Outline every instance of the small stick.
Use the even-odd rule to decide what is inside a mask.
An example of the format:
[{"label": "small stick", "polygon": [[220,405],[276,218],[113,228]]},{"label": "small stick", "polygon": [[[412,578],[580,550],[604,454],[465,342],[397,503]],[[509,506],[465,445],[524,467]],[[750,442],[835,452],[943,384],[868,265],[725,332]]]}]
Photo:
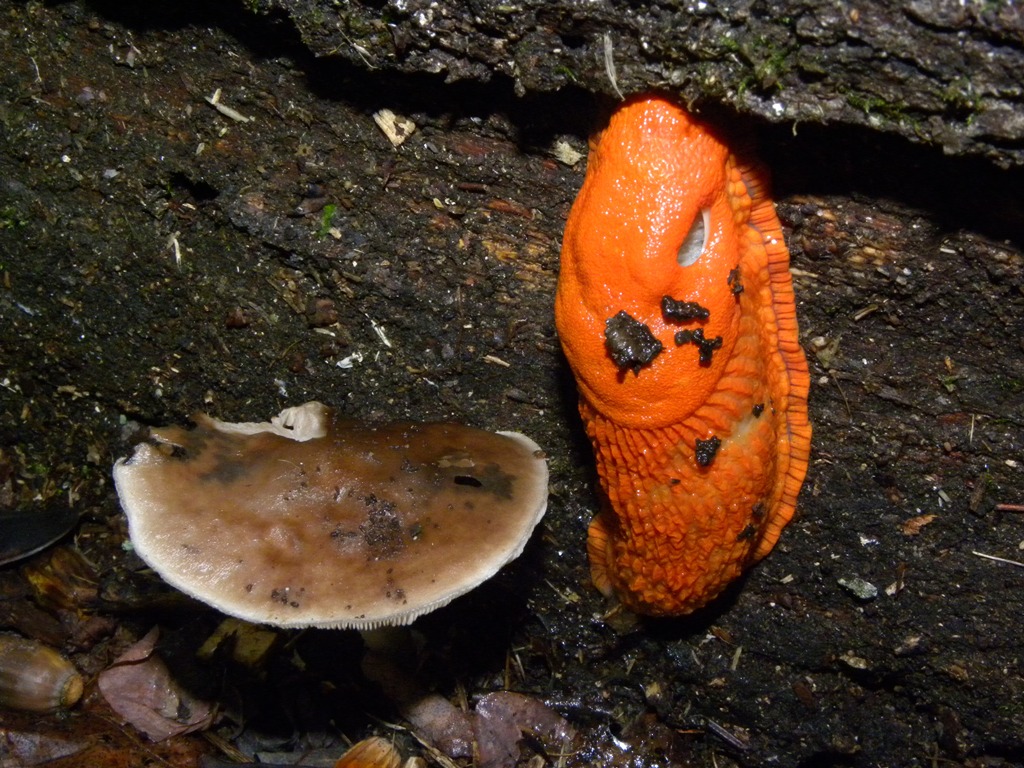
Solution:
[{"label": "small stick", "polygon": [[748,751],[750,748],[749,744],[739,738],[722,726],[711,720],[706,719],[705,723],[708,730],[713,733],[728,744],[741,751]]},{"label": "small stick", "polygon": [[1024,568],[1024,563],[976,551],[972,551],[973,554],[979,557]]},{"label": "small stick", "polygon": [[253,118],[246,116],[234,109],[225,105],[220,102],[221,88],[217,88],[211,97],[205,97],[205,101],[223,115],[234,121],[242,123],[249,123]]}]

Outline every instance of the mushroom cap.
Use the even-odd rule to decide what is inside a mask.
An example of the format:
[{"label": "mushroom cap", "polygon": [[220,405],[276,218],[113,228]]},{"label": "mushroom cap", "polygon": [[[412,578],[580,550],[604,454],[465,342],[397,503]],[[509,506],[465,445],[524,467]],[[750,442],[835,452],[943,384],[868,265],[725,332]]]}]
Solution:
[{"label": "mushroom cap", "polygon": [[113,475],[135,550],[166,582],[225,613],[253,622],[289,627],[370,628],[406,624],[472,589],[520,554],[546,509],[548,472],[543,454],[533,441],[519,433],[494,433],[454,424],[394,423],[380,426],[340,419],[327,406],[313,402],[284,411],[268,423],[231,424],[200,414],[192,431],[174,427],[153,430],[153,442],[140,444],[132,457],[116,462]]}]

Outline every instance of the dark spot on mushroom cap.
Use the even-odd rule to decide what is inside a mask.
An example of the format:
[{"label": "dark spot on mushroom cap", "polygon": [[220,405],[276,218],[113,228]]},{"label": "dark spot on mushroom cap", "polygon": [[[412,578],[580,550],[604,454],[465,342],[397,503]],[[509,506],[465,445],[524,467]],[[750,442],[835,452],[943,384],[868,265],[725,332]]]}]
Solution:
[{"label": "dark spot on mushroom cap", "polygon": [[359,530],[371,558],[375,560],[393,558],[399,555],[403,549],[405,536],[400,518],[397,514],[393,503],[379,499],[373,493],[364,498],[367,510],[365,521],[359,525]]}]

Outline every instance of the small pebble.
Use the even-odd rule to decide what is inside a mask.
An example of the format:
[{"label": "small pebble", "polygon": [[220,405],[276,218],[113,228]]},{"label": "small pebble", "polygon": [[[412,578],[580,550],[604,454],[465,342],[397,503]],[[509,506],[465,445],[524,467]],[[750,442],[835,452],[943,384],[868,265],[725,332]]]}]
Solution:
[{"label": "small pebble", "polygon": [[858,577],[848,579],[844,578],[838,579],[838,584],[860,600],[867,602],[875,599],[878,594],[878,588],[873,584]]}]

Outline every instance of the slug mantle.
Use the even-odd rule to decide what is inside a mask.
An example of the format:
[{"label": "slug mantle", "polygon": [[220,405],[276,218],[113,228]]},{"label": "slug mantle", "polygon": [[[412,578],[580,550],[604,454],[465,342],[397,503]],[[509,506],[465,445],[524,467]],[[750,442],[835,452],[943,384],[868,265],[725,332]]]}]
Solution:
[{"label": "slug mantle", "polygon": [[556,323],[564,351],[578,383],[580,412],[594,451],[602,498],[601,509],[589,528],[588,548],[594,585],[636,612],[654,615],[685,615],[715,598],[745,568],[767,554],[794,513],[797,496],[806,472],[811,432],[807,416],[808,370],[799,342],[788,254],[774,209],[758,169],[738,157],[710,130],[665,98],[649,95],[630,99],[617,110],[605,131],[592,142],[586,177],[566,223],[556,301]]}]

